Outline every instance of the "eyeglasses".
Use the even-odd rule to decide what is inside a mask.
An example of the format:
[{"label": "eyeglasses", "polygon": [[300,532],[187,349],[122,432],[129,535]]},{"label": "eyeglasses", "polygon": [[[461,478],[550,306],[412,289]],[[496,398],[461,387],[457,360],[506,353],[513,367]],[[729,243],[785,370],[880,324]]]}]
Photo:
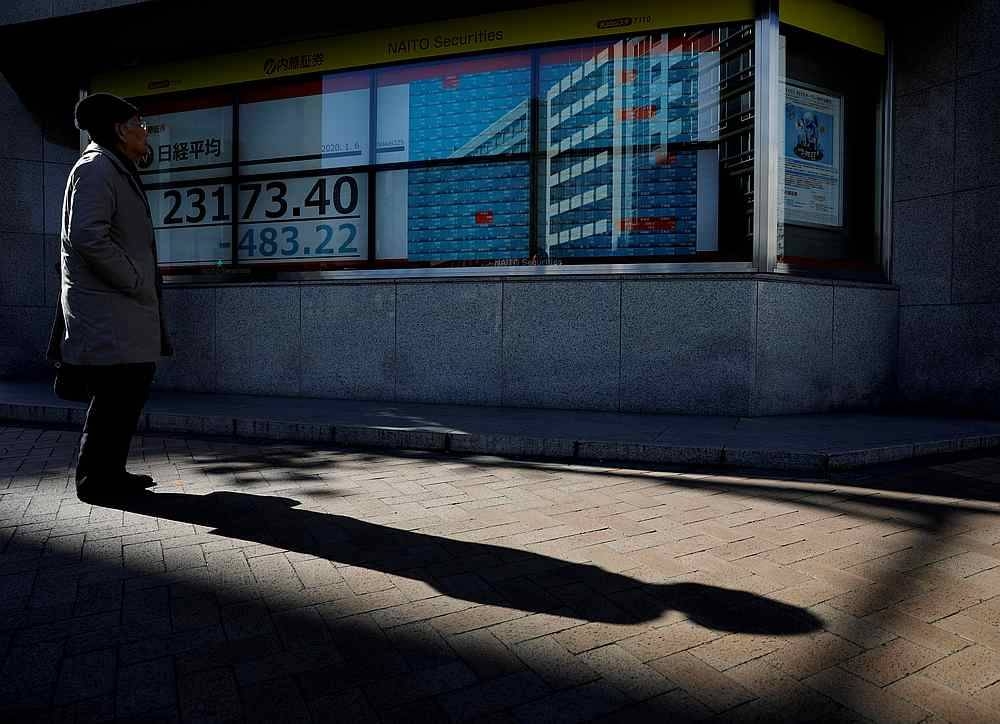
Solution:
[{"label": "eyeglasses", "polygon": [[144,120],[140,120],[134,123],[130,122],[125,125],[127,125],[140,128],[144,131],[148,132],[148,123]]}]

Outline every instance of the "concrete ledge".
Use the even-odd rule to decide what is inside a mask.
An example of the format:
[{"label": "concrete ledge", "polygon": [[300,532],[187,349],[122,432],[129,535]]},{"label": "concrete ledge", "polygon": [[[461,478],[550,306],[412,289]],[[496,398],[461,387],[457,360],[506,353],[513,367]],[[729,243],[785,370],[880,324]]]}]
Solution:
[{"label": "concrete ledge", "polygon": [[330,442],[334,441],[334,426],[322,424],[287,422],[263,420],[236,419],[231,421],[231,429],[235,437],[240,438],[263,439],[286,441]]},{"label": "concrete ledge", "polygon": [[724,448],[725,465],[739,466],[788,470],[806,470],[821,471],[827,469],[828,456],[822,453],[790,451],[777,449],[738,449]]},{"label": "concrete ledge", "polygon": [[[149,406],[139,423],[139,433],[209,435],[249,441],[261,440],[445,452],[584,461],[741,467],[822,473],[898,461],[916,457],[1000,448],[997,422],[894,418],[890,445],[884,432],[878,440],[887,418],[875,416],[854,422],[872,430],[870,446],[836,449],[839,430],[826,416],[763,419],[741,433],[723,418],[700,418],[700,427],[715,445],[670,444],[671,427],[658,434],[667,443],[654,443],[645,422],[663,424],[656,415],[641,418],[607,413],[607,424],[590,413],[577,420],[561,411],[558,418],[546,419],[553,411],[536,410],[529,420],[533,429],[556,429],[560,437],[506,432],[525,421],[523,408],[510,414],[487,407],[471,419],[466,408],[401,409],[395,402],[390,412],[402,419],[423,419],[435,429],[384,426],[385,410],[355,407],[328,415],[326,402],[315,409],[244,397],[228,408],[211,397]],[[34,395],[12,395],[0,405],[0,420],[81,428],[87,412],[83,405],[55,400],[49,403],[45,389]],[[625,439],[601,439],[600,425]],[[683,440],[699,439],[686,424]],[[896,443],[912,434],[913,442]],[[854,437],[864,445],[866,433]],[[504,414],[517,415],[513,421]],[[210,414],[191,414],[203,410]]]},{"label": "concrete ledge", "polygon": [[232,435],[234,431],[234,419],[227,417],[165,414],[161,413],[150,413],[144,416],[146,421],[146,432],[165,432],[222,435]]},{"label": "concrete ledge", "polygon": [[601,442],[579,441],[577,445],[577,458],[589,460],[610,460],[632,462],[666,463],[700,465],[717,465],[724,463],[722,447],[694,447],[628,443],[622,442]]},{"label": "concrete ledge", "polygon": [[839,470],[900,461],[911,458],[915,456],[915,444],[904,444],[900,445],[887,446],[861,450],[848,451],[828,454],[827,465],[830,470]]},{"label": "concrete ledge", "polygon": [[444,452],[447,448],[447,433],[413,430],[405,430],[359,426],[337,426],[334,432],[333,441],[338,445],[368,447],[428,450]]},{"label": "concrete ledge", "polygon": [[553,439],[501,434],[487,435],[452,433],[449,436],[449,450],[455,452],[489,454],[507,456],[560,458],[574,458],[576,442],[565,439]]},{"label": "concrete ledge", "polygon": [[962,449],[991,449],[1000,447],[1000,435],[983,435],[973,437],[963,438],[962,443]]},{"label": "concrete ledge", "polygon": [[[913,456],[921,456],[952,453],[960,452],[964,449],[971,449],[964,446],[967,440],[963,439],[954,439],[950,440],[944,440],[914,443]],[[978,443],[975,447],[979,447]]]},{"label": "concrete ledge", "polygon": [[51,405],[35,405],[5,404],[0,406],[0,418],[5,419],[37,423],[70,424],[72,408],[63,406]]}]

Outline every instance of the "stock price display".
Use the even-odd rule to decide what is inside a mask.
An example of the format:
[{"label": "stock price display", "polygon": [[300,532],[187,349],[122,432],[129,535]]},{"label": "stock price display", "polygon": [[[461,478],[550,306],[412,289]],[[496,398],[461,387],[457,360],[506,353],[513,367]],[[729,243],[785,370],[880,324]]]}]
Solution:
[{"label": "stock price display", "polygon": [[[163,198],[169,207],[163,217],[162,224],[168,226],[179,224],[200,224],[208,219],[212,222],[226,222],[231,218],[227,212],[227,203],[228,189],[224,186],[219,186],[211,190],[198,187],[193,187],[182,190],[169,189],[163,192]],[[210,211],[215,211],[209,218]]]},{"label": "stock price display", "polygon": [[362,258],[367,255],[367,231],[364,219],[367,212],[367,178],[362,174],[350,175],[292,178],[283,180],[244,182],[239,187],[241,213],[240,217],[238,251],[241,260],[250,262],[273,259]]},{"label": "stock price display", "polygon": [[[245,181],[238,183],[237,249],[239,261],[249,263],[300,260],[343,259],[358,259],[367,257],[367,177],[363,174],[351,174]],[[194,186],[151,193],[150,199],[154,217],[159,217],[158,229],[192,232],[218,249],[232,249],[224,238],[211,239],[231,225],[231,187],[228,183],[204,187]],[[212,226],[214,234],[207,233]]]},{"label": "stock price display", "polygon": [[191,185],[186,184],[178,188],[154,188],[147,192],[151,213],[155,221],[157,245],[161,264],[169,266],[197,266],[209,264],[216,266],[227,264],[231,258],[232,188],[229,184]]}]

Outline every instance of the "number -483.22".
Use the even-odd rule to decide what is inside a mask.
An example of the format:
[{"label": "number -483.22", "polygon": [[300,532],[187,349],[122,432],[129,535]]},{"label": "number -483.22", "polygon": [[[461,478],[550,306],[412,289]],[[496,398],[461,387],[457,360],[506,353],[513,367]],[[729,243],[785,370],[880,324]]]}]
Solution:
[{"label": "number -483.22", "polygon": [[290,225],[281,227],[247,228],[240,237],[238,248],[241,258],[262,257],[360,257],[360,250],[355,242],[357,235],[357,227],[355,223],[346,222],[334,224],[315,224],[313,238],[299,239],[300,227]]}]

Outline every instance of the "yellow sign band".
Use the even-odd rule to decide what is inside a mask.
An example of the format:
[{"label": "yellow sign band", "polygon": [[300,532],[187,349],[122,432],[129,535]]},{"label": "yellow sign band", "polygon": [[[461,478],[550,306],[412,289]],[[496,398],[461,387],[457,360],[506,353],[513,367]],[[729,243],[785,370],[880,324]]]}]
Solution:
[{"label": "yellow sign band", "polygon": [[779,0],[779,15],[781,22],[797,27],[879,54],[885,54],[885,39],[884,24],[880,20],[848,6],[828,0]]},{"label": "yellow sign band", "polygon": [[[655,30],[748,21],[754,18],[753,0],[700,0],[693,2],[638,1],[610,5],[604,0],[583,0],[577,2],[328,38],[315,39],[254,50],[99,75],[93,79],[92,90],[105,90],[128,98],[198,89],[319,72],[328,72],[474,52],[525,47],[586,38],[648,32]],[[885,53],[884,29],[881,21],[849,7],[827,0],[780,0],[781,21],[878,53]]]},{"label": "yellow sign band", "polygon": [[640,1],[610,4],[605,0],[585,0],[573,3],[527,9],[352,35],[309,40],[273,47],[101,75],[93,78],[92,89],[112,92],[128,98],[291,76],[307,73],[365,67],[466,53],[515,48],[576,39],[647,32],[659,29],[752,20],[754,13],[752,0],[700,0],[693,2]]}]

